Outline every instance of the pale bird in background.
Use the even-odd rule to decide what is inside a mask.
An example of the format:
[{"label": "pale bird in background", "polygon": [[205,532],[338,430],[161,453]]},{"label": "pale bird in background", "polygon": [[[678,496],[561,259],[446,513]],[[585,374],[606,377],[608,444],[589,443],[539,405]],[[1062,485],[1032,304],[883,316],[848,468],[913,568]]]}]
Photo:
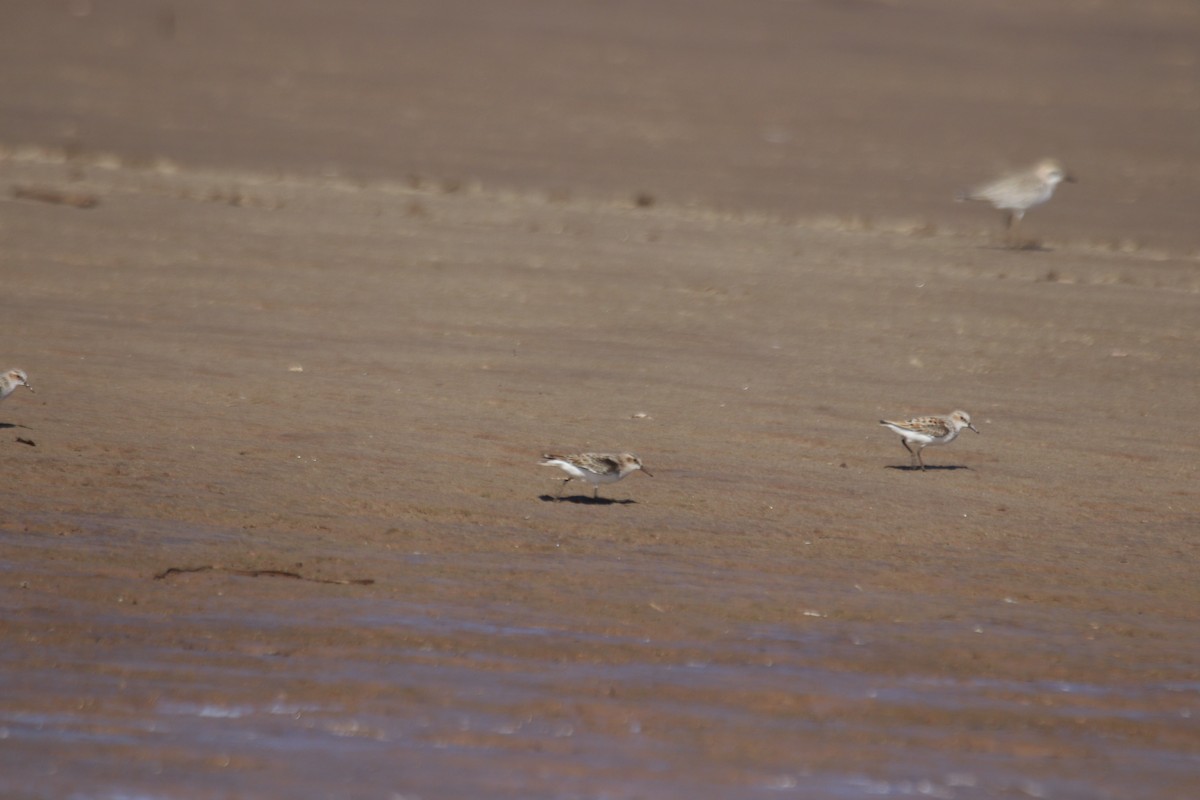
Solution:
[{"label": "pale bird in background", "polygon": [[652,473],[645,469],[637,456],[630,453],[611,454],[584,453],[569,455],[561,455],[545,454],[540,464],[558,467],[569,475],[560,485],[558,497],[569,480],[576,479],[586,481],[594,486],[594,498],[598,500],[598,485],[612,483],[620,480],[635,471],[641,470],[648,476],[653,477]]},{"label": "pale bird in background", "polygon": [[1057,186],[1063,182],[1075,182],[1075,178],[1067,172],[1059,162],[1053,159],[1046,159],[1030,168],[960,192],[955,200],[987,201],[1006,214],[1007,233],[1010,243],[1015,243],[1019,225],[1025,213],[1029,208],[1046,202],[1051,198]]},{"label": "pale bird in background", "polygon": [[24,371],[16,367],[5,372],[0,378],[0,401],[12,394],[18,387],[23,386],[33,391],[33,388],[28,381],[28,377]]},{"label": "pale bird in background", "polygon": [[[925,467],[921,453],[926,446],[947,444],[955,439],[964,428],[969,428],[978,434],[979,430],[972,425],[969,414],[964,411],[956,410],[946,416],[935,415],[918,417],[905,421],[894,421],[880,420],[879,424],[888,428],[902,437],[902,444],[909,453],[913,467],[919,466],[924,471]],[[910,446],[910,442],[917,445],[916,452]]]}]

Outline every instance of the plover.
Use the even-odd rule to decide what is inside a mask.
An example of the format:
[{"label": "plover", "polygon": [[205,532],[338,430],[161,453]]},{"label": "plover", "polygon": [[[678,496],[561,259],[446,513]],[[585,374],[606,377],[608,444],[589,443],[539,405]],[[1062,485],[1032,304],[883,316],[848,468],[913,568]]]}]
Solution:
[{"label": "plover", "polygon": [[28,381],[26,373],[22,370],[17,368],[13,368],[6,371],[0,378],[0,401],[12,394],[18,387],[23,386],[33,391],[33,388]]},{"label": "plover", "polygon": [[[926,446],[947,444],[955,439],[964,428],[969,428],[978,434],[979,430],[972,425],[969,413],[957,409],[946,416],[933,415],[918,417],[905,421],[894,421],[880,420],[879,424],[888,428],[902,437],[902,443],[912,459],[912,466],[926,470],[921,453]],[[910,446],[910,442],[917,445],[916,452]]]},{"label": "plover", "polygon": [[1075,178],[1067,172],[1059,162],[1053,159],[1045,159],[1028,169],[1001,177],[995,180],[960,192],[955,200],[987,201],[1006,214],[1007,234],[1010,244],[1016,244],[1019,225],[1026,211],[1030,208],[1048,201],[1061,182],[1075,182]]},{"label": "plover", "polygon": [[545,454],[540,464],[561,468],[568,476],[559,488],[558,497],[569,480],[576,479],[586,481],[594,486],[594,498],[598,498],[598,485],[617,482],[636,470],[640,470],[652,478],[652,473],[645,469],[637,456],[630,453],[610,454],[590,453],[563,455]]}]

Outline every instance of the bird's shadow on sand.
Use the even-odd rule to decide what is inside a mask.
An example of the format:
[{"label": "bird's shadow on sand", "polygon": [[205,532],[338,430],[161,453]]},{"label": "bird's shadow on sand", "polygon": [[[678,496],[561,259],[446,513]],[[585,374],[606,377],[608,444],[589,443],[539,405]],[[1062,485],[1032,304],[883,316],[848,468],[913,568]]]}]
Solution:
[{"label": "bird's shadow on sand", "polygon": [[619,500],[602,497],[597,498],[584,495],[579,495],[562,497],[558,497],[547,494],[539,496],[540,500],[544,502],[567,502],[576,504],[591,505],[623,505],[636,504],[637,501],[630,499]]},{"label": "bird's shadow on sand", "polygon": [[1041,241],[1034,240],[1009,243],[1007,242],[999,242],[982,245],[981,249],[996,251],[1023,252],[1032,252],[1045,253],[1054,252],[1054,248],[1046,246]]},{"label": "bird's shadow on sand", "polygon": [[21,426],[11,423],[0,422],[0,429],[7,429],[19,427],[27,427],[22,425]]},{"label": "bird's shadow on sand", "polygon": [[[924,469],[924,471],[942,471],[969,470],[970,467],[963,465],[927,465]],[[902,465],[887,465],[887,469],[902,471],[920,472],[923,471],[920,466]]]}]

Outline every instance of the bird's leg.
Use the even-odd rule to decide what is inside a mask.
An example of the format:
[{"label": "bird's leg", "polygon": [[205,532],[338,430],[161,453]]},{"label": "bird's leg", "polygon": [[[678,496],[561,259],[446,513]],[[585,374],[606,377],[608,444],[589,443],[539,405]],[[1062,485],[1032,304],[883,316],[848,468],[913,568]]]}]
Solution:
[{"label": "bird's leg", "polygon": [[566,484],[570,482],[571,476],[563,480],[558,491],[556,495],[556,499],[561,497],[563,491],[564,491]]},{"label": "bird's leg", "polygon": [[917,456],[920,467],[922,471],[926,471],[926,467],[923,462],[922,451],[923,453],[924,446],[917,449]]},{"label": "bird's leg", "polygon": [[598,500],[598,485],[597,485],[595,486],[594,487],[594,499]]},{"label": "bird's leg", "polygon": [[1023,211],[1008,211],[1008,232],[1007,237],[1011,247],[1021,248],[1026,245],[1020,238],[1019,232],[1020,228],[1020,224],[1023,218]]},{"label": "bird's leg", "polygon": [[907,440],[903,439],[902,438],[901,442],[910,456],[910,467],[916,466],[914,463],[917,457],[909,446]]}]

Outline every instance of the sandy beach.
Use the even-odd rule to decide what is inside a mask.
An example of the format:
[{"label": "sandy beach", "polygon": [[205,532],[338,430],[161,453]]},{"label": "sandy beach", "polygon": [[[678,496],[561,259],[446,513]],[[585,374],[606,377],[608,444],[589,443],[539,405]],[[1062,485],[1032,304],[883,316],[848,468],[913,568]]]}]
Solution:
[{"label": "sandy beach", "polygon": [[[5,513],[0,528],[0,794],[14,798],[1011,798],[1188,800],[1200,781],[1200,487],[1200,234],[1195,223],[1200,184],[1200,14],[1191,3],[746,2],[209,2],[18,3],[0,47],[0,256],[10,319],[0,365],[25,368],[32,382],[0,404]],[[1053,154],[1080,178],[1025,218],[1028,249],[1005,248],[999,211],[953,201],[956,189]],[[542,452],[634,451],[651,470],[593,492],[536,463]],[[967,408],[980,432],[925,451],[926,472],[877,421]]]}]

